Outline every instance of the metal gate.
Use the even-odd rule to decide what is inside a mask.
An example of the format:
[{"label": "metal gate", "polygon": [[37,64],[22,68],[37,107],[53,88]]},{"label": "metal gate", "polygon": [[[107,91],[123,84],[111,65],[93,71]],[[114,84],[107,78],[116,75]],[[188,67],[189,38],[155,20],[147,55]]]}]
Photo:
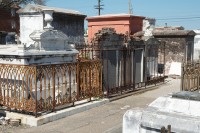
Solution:
[{"label": "metal gate", "polygon": [[181,90],[184,91],[192,91],[199,90],[200,88],[200,61],[196,61],[198,62],[188,62],[182,63],[181,82]]}]

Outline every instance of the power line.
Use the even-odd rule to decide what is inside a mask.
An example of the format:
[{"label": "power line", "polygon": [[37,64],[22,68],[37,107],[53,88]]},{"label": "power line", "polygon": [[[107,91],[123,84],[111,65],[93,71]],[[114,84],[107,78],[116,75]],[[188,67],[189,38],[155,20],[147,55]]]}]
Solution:
[{"label": "power line", "polygon": [[200,17],[182,17],[178,18],[159,18],[155,20],[179,20],[192,19],[199,19]]},{"label": "power line", "polygon": [[[165,22],[171,22],[172,23],[177,22],[181,23],[179,22],[184,23],[192,22],[199,21],[200,21],[200,19],[189,19],[191,20],[187,19],[189,20],[183,20],[185,21],[179,20],[169,20]],[[160,20],[159,22],[161,22]]]},{"label": "power line", "polygon": [[101,10],[105,9],[103,7],[105,6],[102,4],[102,0],[98,0],[98,5],[95,5],[95,9],[99,10],[98,11],[98,15],[101,15]]}]

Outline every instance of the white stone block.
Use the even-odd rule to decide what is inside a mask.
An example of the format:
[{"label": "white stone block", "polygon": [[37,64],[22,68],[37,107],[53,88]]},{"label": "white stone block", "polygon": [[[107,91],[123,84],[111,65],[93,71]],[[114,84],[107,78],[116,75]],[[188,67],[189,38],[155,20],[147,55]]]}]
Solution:
[{"label": "white stone block", "polygon": [[166,127],[171,124],[172,132],[185,133],[199,133],[200,129],[200,101],[188,100],[173,98],[171,96],[167,96],[165,97],[160,97],[158,98],[150,104],[147,108],[143,110],[139,109],[133,109],[129,110],[124,114],[123,119],[123,133],[151,133],[160,132],[161,127]]},{"label": "white stone block", "polygon": [[123,119],[123,133],[134,133],[132,132],[136,133],[139,133],[140,131],[140,126],[142,114],[142,109],[141,109],[138,108],[129,110],[124,114]]}]

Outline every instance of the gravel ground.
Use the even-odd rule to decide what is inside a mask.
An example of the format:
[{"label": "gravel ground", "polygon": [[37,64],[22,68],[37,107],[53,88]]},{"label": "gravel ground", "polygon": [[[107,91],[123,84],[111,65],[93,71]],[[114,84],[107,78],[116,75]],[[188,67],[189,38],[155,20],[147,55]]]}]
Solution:
[{"label": "gravel ground", "polygon": [[17,127],[16,127],[9,125],[0,125],[0,133],[15,133],[15,131],[24,129],[31,128],[29,126],[21,125]]}]

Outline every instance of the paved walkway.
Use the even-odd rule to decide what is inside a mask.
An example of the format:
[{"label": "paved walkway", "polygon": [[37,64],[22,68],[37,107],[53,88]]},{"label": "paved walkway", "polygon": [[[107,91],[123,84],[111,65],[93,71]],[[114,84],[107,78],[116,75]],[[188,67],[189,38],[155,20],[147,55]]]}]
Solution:
[{"label": "paved walkway", "polygon": [[94,108],[84,112],[55,121],[38,127],[27,128],[25,129],[21,127],[20,128],[10,129],[9,130],[10,133],[121,133],[122,126],[122,121],[123,115],[128,109],[133,108],[139,107],[143,108],[145,107],[154,100],[158,97],[161,96],[166,95],[170,93],[179,91],[180,89],[180,80],[178,79],[172,79],[168,78],[166,83],[158,87],[157,89],[140,94],[134,95],[121,99],[114,101],[99,107]]}]

